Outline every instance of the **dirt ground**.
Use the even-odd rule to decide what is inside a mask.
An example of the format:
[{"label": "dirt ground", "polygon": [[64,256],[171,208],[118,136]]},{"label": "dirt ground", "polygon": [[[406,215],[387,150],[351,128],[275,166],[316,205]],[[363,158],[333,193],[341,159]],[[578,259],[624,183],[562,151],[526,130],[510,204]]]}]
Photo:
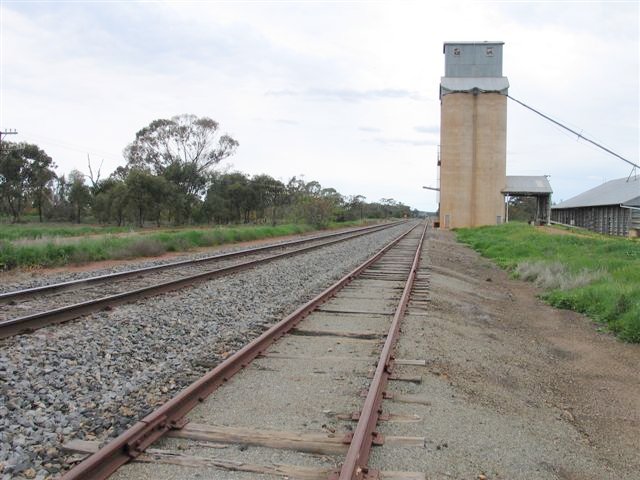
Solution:
[{"label": "dirt ground", "polygon": [[538,290],[531,284],[509,278],[508,274],[463,245],[456,243],[454,233],[436,231],[431,234],[424,255],[430,286],[430,306],[426,309],[410,309],[399,346],[398,357],[424,357],[429,364],[422,385],[412,387],[392,385],[396,392],[413,394],[429,399],[428,405],[417,411],[415,405],[408,409],[392,403],[388,408],[399,413],[417,413],[424,418],[423,424],[400,427],[389,424],[382,427],[386,434],[422,434],[428,438],[427,452],[418,455],[414,452],[404,457],[385,455],[385,448],[376,451],[374,462],[378,468],[424,471],[429,479],[559,479],[563,480],[604,479],[640,479],[640,345],[626,344],[600,329],[592,320],[576,313],[552,308],[537,298]]}]

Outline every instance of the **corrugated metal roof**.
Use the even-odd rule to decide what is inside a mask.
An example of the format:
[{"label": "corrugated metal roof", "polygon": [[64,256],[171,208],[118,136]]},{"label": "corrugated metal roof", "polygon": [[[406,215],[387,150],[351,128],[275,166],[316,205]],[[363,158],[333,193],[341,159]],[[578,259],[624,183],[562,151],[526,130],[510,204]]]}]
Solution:
[{"label": "corrugated metal roof", "polygon": [[570,208],[611,205],[640,206],[640,176],[636,176],[630,178],[626,177],[606,182],[601,185],[591,189],[556,205],[552,206],[553,209]]},{"label": "corrugated metal roof", "polygon": [[528,193],[545,194],[551,194],[553,191],[549,182],[546,176],[506,176],[506,185],[502,192],[503,193],[520,194]]},{"label": "corrugated metal roof", "polygon": [[509,83],[507,77],[441,77],[441,96],[451,93],[464,92],[470,92],[477,88],[481,92],[497,92],[506,94],[509,87]]}]

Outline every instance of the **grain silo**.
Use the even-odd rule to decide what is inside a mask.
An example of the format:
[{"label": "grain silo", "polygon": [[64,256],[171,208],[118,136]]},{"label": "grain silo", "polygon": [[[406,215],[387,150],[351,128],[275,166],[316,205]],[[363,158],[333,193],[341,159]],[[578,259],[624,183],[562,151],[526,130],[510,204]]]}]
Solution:
[{"label": "grain silo", "polygon": [[445,62],[445,76],[441,78],[440,90],[441,110],[441,140],[439,161],[440,173],[440,227],[445,228],[470,227],[503,223],[504,217],[504,198],[501,190],[505,187],[506,175],[506,140],[508,79],[502,75],[502,58],[503,42],[446,42],[444,46]]}]

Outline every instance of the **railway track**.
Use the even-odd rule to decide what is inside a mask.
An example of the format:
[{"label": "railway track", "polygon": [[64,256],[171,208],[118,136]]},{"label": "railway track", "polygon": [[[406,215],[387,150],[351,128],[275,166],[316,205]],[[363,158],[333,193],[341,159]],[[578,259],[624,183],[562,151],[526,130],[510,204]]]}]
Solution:
[{"label": "railway track", "polygon": [[392,227],[395,223],[360,228],[344,232],[334,233],[215,255],[207,257],[158,265],[111,274],[64,282],[0,294],[0,339],[38,329],[51,324],[63,322],[100,310],[111,308],[120,304],[182,288],[201,281],[251,268],[259,264],[317,249]]},{"label": "railway track", "polygon": [[390,381],[412,382],[420,379],[396,373],[397,366],[421,364],[419,359],[397,359],[393,354],[400,330],[400,325],[410,300],[418,307],[424,303],[427,287],[425,275],[417,276],[426,229],[416,227],[392,242],[360,266],[238,351],[172,399],[102,448],[93,442],[74,441],[66,445],[67,450],[92,454],[64,476],[65,480],[112,477],[118,479],[167,478],[229,478],[229,471],[234,471],[233,478],[254,478],[258,475],[310,479],[361,479],[394,478],[400,480],[425,479],[424,472],[379,471],[368,466],[372,447],[414,449],[423,448],[426,440],[422,437],[382,436],[377,428],[381,422],[414,421],[410,415],[396,415],[382,409]]}]

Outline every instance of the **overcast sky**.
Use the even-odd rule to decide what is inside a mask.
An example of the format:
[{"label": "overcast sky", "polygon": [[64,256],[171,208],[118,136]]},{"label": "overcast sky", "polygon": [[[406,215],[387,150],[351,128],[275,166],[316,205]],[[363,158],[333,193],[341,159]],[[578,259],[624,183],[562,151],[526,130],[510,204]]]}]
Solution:
[{"label": "overcast sky", "polygon": [[[436,210],[436,193],[421,189],[422,184],[436,186],[440,115],[439,83],[444,71],[443,41],[505,41],[503,72],[511,84],[509,94],[598,141],[637,164],[639,160],[639,2],[296,2],[177,2],[53,1],[37,2],[1,0],[0,128],[19,131],[8,139],[36,143],[54,158],[60,174],[76,168],[87,173],[87,153],[96,167],[104,159],[103,176],[125,163],[121,153],[137,131],[155,119],[186,113],[213,118],[241,144],[231,161],[232,168],[251,174],[265,173],[285,181],[297,174],[348,195],[363,194],[370,202],[388,197],[423,210]],[[630,167],[509,100],[508,115],[507,173],[514,175],[550,175],[555,201],[566,199],[610,179],[629,175]]]}]

